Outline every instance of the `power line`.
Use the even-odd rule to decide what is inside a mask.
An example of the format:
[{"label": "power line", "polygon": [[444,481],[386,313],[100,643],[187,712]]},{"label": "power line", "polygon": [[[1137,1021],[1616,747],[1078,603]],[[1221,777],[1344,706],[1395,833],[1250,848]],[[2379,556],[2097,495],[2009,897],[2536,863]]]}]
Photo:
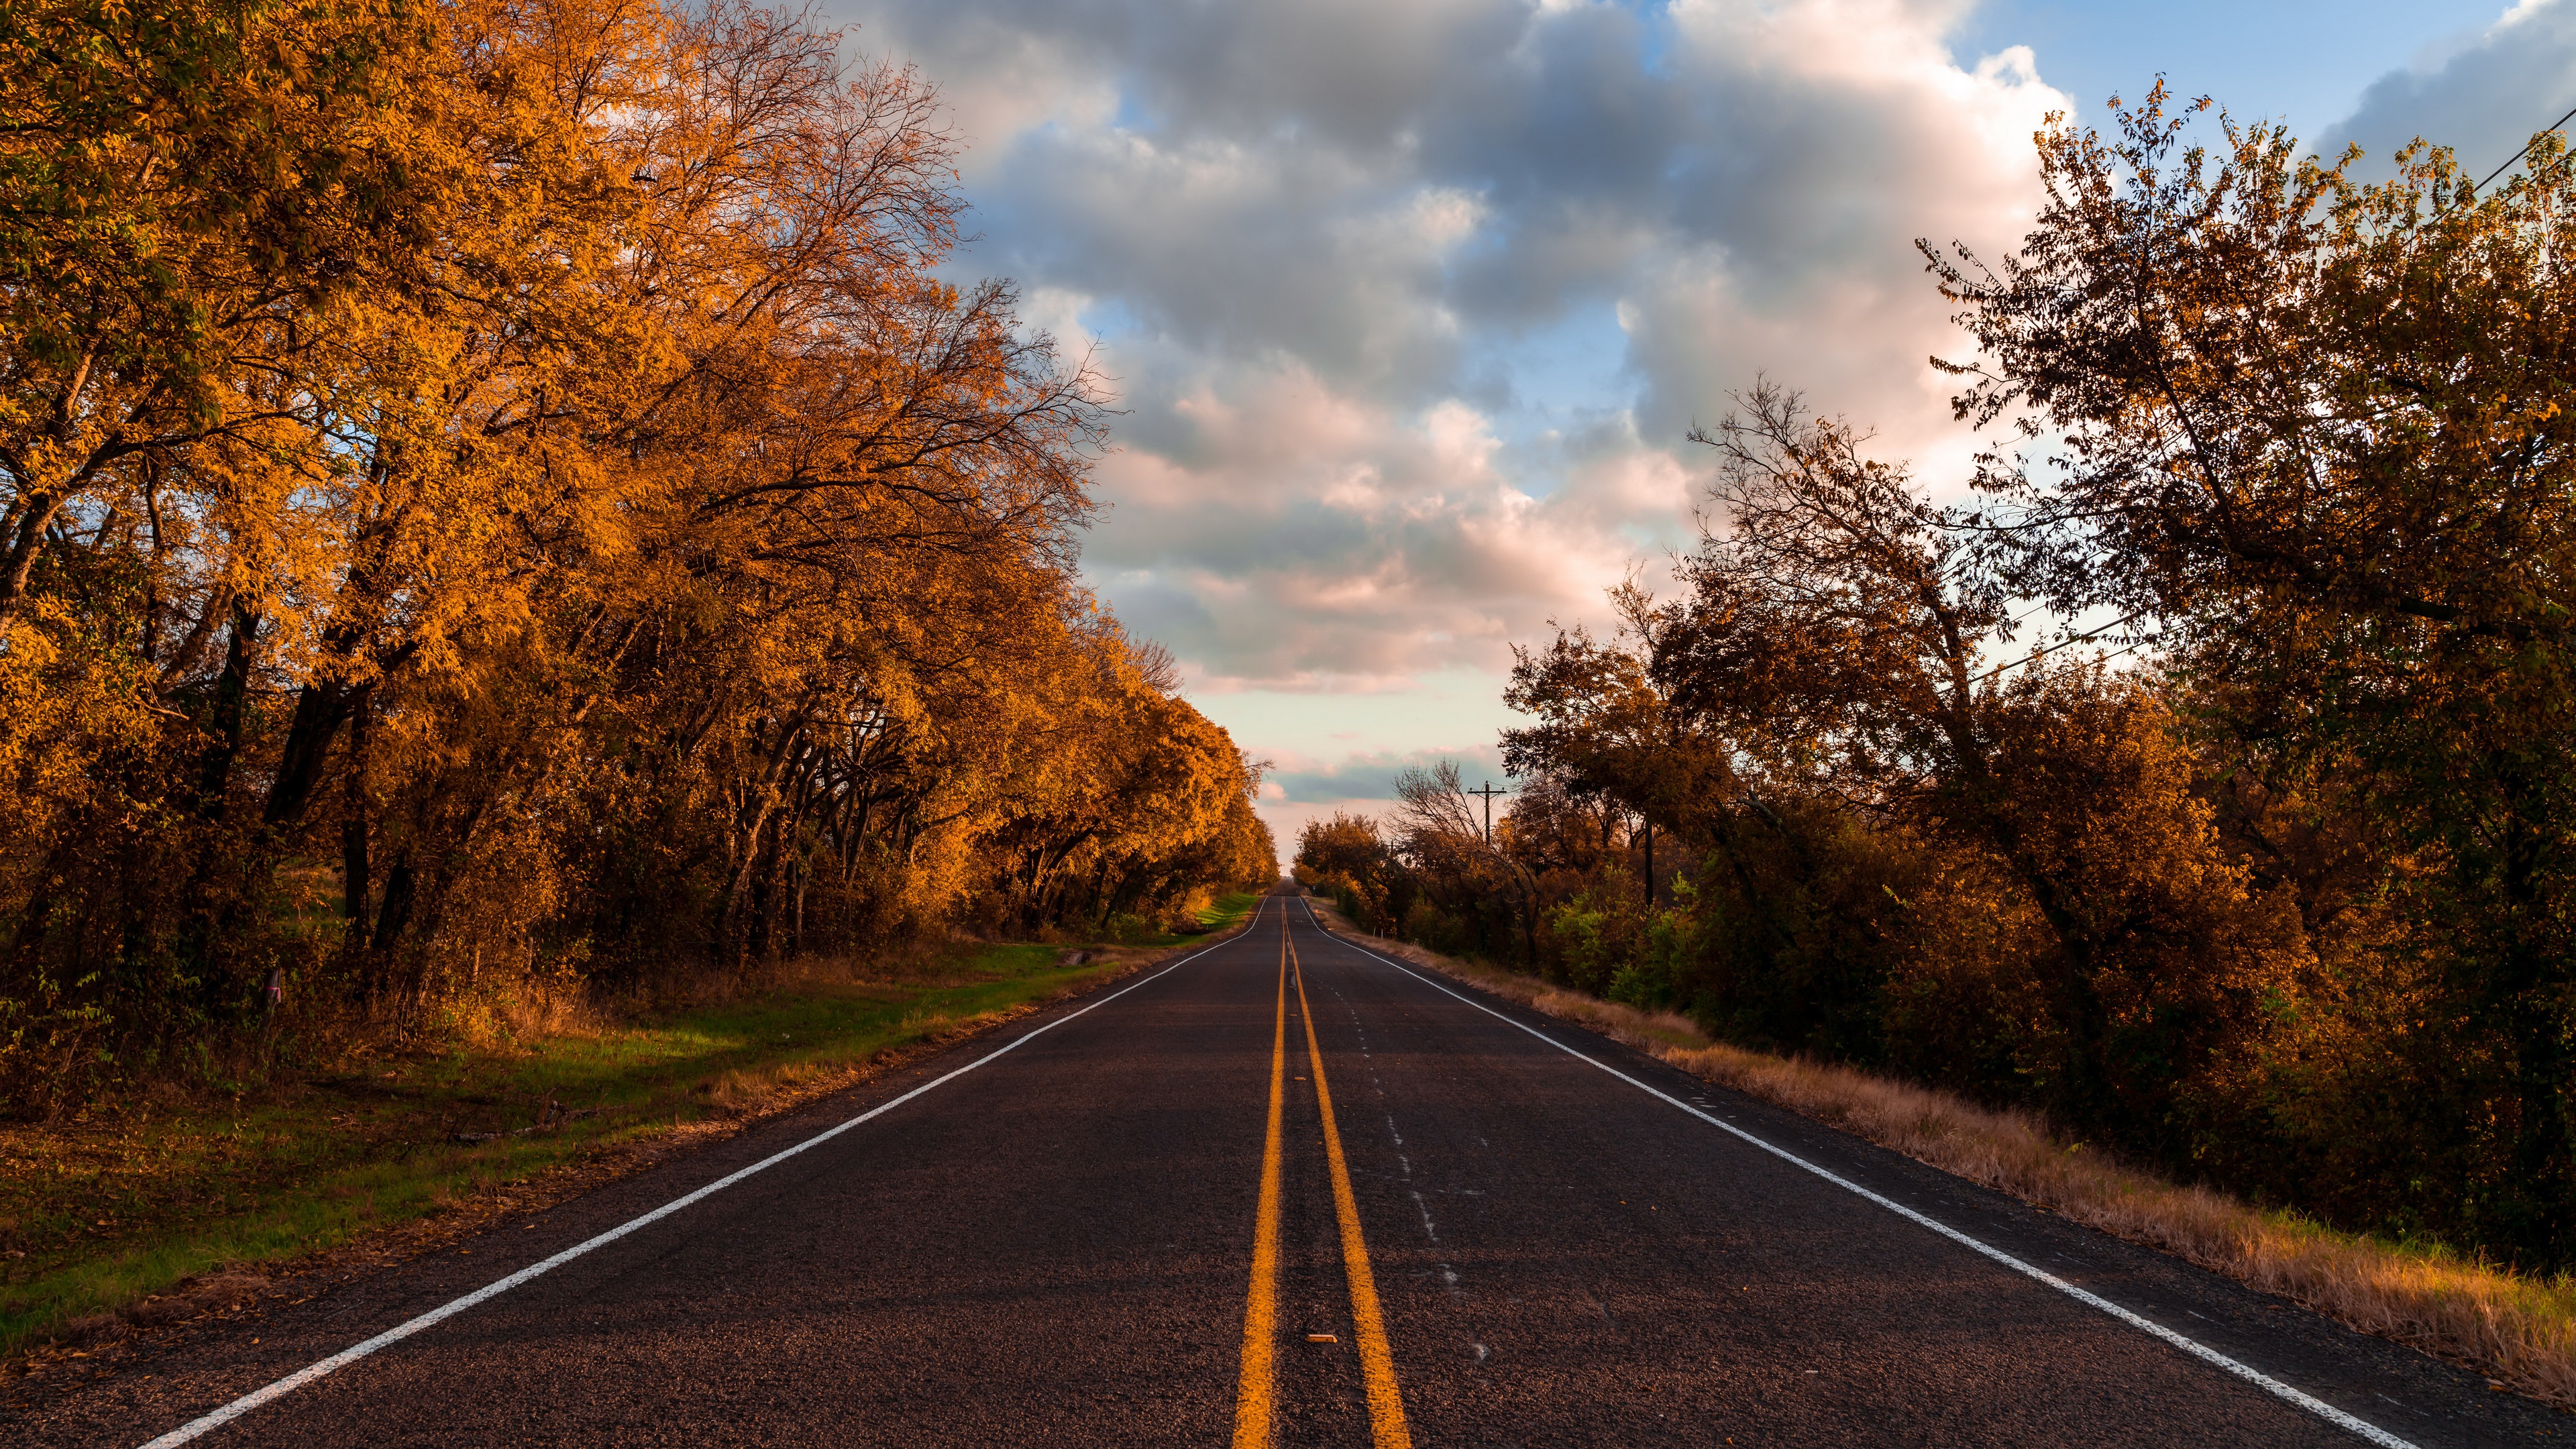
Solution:
[{"label": "power line", "polygon": [[[2143,609],[2094,630],[2035,650],[2021,658],[1996,667],[1977,677],[1976,682],[1983,682],[2009,669],[2029,662],[2049,652],[2083,642],[2124,626],[2144,616],[2148,611]],[[2119,652],[2126,653],[2146,642],[2142,640]]]},{"label": "power line", "polygon": [[2100,662],[2107,662],[2134,652],[2152,641],[2145,639],[2141,639],[2121,649],[2100,656]]},{"label": "power line", "polygon": [[[2485,187],[2513,165],[2523,159],[2531,147],[2528,140],[2509,159],[2478,184],[2477,190],[2483,191]],[[2543,131],[2556,131],[2566,126],[2570,120],[2576,120],[2576,108],[2572,110]]]}]

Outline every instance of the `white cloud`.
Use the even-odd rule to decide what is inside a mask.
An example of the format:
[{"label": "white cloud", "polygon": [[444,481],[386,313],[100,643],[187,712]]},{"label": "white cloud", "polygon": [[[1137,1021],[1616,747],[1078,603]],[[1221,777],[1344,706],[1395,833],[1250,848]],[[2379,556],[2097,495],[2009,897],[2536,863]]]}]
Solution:
[{"label": "white cloud", "polygon": [[2523,0],[2473,41],[2443,53],[2431,63],[2390,72],[2367,88],[2354,114],[2316,137],[2316,152],[2332,159],[2350,143],[2361,146],[2369,158],[2356,174],[2373,177],[2388,175],[2388,161],[2400,147],[2417,138],[2450,147],[2472,179],[2484,177],[2576,103],[2576,0]]},{"label": "white cloud", "polygon": [[1502,771],[1498,747],[1485,745],[1467,748],[1378,751],[1351,755],[1336,764],[1294,758],[1280,763],[1265,778],[1264,796],[1282,803],[1347,807],[1356,802],[1384,801],[1394,797],[1396,776],[1409,769],[1425,769],[1444,761],[1456,763],[1471,782],[1489,779],[1502,784],[1509,779]]},{"label": "white cloud", "polygon": [[1454,399],[1415,411],[1369,402],[1289,363],[1213,369],[1195,392],[1171,399],[1160,447],[1135,447],[1108,460],[1102,475],[1117,507],[1090,543],[1087,563],[1133,627],[1167,642],[1189,666],[1202,687],[1387,688],[1428,666],[1507,660],[1507,645],[1553,613],[1570,615],[1593,605],[1597,581],[1616,578],[1638,543],[1621,528],[1637,515],[1670,520],[1685,509],[1688,493],[1678,464],[1641,451],[1627,433],[1545,445],[1555,489],[1536,497],[1504,466],[1503,447],[1484,412]]},{"label": "white cloud", "polygon": [[1679,0],[1668,9],[1560,0],[841,0],[863,47],[917,62],[956,104],[979,243],[958,267],[1019,277],[1039,319],[1074,338],[1091,329],[1126,410],[1099,482],[1111,509],[1086,544],[1090,575],[1130,625],[1173,646],[1205,706],[1235,691],[1401,692],[1437,667],[1498,672],[1554,618],[1598,616],[1601,591],[1643,558],[1684,542],[1706,461],[1682,437],[1762,371],[1884,434],[1937,481],[1965,450],[1927,356],[1961,349],[1911,244],[1918,235],[2000,253],[2020,236],[2037,195],[2029,135],[2064,98],[2040,81],[2027,50],[1961,63],[1947,47],[1968,0]]},{"label": "white cloud", "polygon": [[[1764,370],[1914,449],[1958,449],[1927,354],[1957,345],[1910,245],[1916,236],[2008,245],[2034,195],[2027,136],[2058,97],[2019,50],[1962,68],[1943,44],[1960,6],[1879,0],[1684,0],[1662,18],[1605,5],[1547,9],[1490,0],[1272,6],[943,2],[882,8],[868,33],[919,54],[935,80],[961,90],[969,131],[1011,126],[969,170],[989,241],[970,261],[1091,302],[1106,367],[1124,379],[1122,453],[1102,476],[1115,510],[1090,550],[1107,593],[1149,631],[1165,627],[1208,683],[1381,679],[1470,640],[1491,665],[1554,612],[1585,609],[1645,543],[1680,540],[1688,511],[1686,428]],[[1576,446],[1517,426],[1522,387],[1492,359],[1524,329],[1604,307],[1628,320],[1628,352],[1603,384],[1627,400]],[[1117,106],[1102,103],[1099,76],[1116,76]]]},{"label": "white cloud", "polygon": [[[1490,744],[1468,748],[1357,752],[1335,765],[1291,756],[1267,777],[1256,810],[1270,826],[1284,866],[1293,860],[1299,834],[1309,823],[1344,813],[1356,813],[1384,819],[1394,798],[1396,777],[1407,768],[1427,768],[1444,760],[1457,764],[1468,783],[1509,784],[1501,768],[1499,750]],[[1493,802],[1496,817],[1508,809],[1508,796]]]}]

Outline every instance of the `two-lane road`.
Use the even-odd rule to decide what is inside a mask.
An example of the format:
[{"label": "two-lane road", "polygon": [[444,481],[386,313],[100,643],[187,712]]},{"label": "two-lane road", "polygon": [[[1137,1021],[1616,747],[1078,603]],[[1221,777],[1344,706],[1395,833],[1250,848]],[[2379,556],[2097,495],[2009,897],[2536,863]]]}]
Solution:
[{"label": "two-lane road", "polygon": [[132,1444],[193,1431],[204,1444],[1900,1445],[2534,1443],[2568,1422],[2435,1363],[2046,1216],[1329,936],[1294,897],[1273,897],[1244,935],[697,1155],[265,1320],[47,1404],[2,1429],[11,1441]]}]

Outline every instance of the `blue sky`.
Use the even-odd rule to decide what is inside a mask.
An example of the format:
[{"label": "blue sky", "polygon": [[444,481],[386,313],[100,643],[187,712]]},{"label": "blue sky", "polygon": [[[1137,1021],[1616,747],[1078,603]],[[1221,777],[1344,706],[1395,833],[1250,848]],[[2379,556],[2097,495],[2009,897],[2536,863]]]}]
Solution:
[{"label": "blue sky", "polygon": [[[2189,0],[2157,5],[2064,3],[2060,0],[1994,0],[1973,10],[1958,31],[1961,52],[1988,53],[2016,43],[2034,49],[2042,75],[2090,110],[2114,92],[2133,96],[2157,72],[2169,74],[2176,89],[2211,94],[2241,117],[2272,116],[2288,120],[2297,134],[2312,137],[2353,112],[2368,85],[2395,70],[2432,69],[2486,32],[2506,8],[2496,0],[2417,0],[2404,4],[2375,0],[2255,0],[2247,3]],[[2539,96],[2530,126],[2542,126],[2576,103],[2572,94],[2561,105]]]},{"label": "blue sky", "polygon": [[1510,648],[1601,613],[1601,591],[1638,568],[1651,583],[1688,542],[1707,463],[1683,436],[1764,373],[1869,426],[1932,487],[1954,486],[1969,451],[1926,355],[1960,350],[1911,246],[1917,235],[2004,251],[2026,226],[2037,193],[2029,139],[2046,111],[2140,94],[2155,75],[2333,147],[2353,138],[2377,153],[2421,132],[2491,165],[2576,102],[2576,3],[2081,3],[2038,0],[1672,0],[837,0],[857,51],[917,64],[952,103],[976,238],[953,269],[1019,280],[1033,320],[1094,355],[1119,391],[1118,450],[1098,470],[1106,512],[1085,546],[1089,578],[1131,627],[1175,649],[1197,705],[1280,768],[1266,810],[1284,838],[1315,812],[1381,800],[1394,769],[1442,755],[1490,769]]}]

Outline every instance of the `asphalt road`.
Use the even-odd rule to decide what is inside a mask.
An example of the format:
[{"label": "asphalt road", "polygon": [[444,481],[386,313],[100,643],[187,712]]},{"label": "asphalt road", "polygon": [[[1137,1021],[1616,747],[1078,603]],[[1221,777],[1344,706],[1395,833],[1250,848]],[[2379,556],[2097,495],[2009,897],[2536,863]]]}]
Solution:
[{"label": "asphalt road", "polygon": [[[2057,1219],[1327,936],[1293,898],[1276,897],[1244,935],[534,1218],[166,1354],[0,1423],[11,1443],[141,1444],[874,1110],[864,1121],[204,1430],[205,1445],[715,1444],[1848,1445],[2351,1445],[2364,1435],[1898,1212],[1905,1208],[2414,1445],[2564,1442],[2576,1424],[2430,1360]],[[1727,1126],[1844,1179],[1841,1185],[1727,1131]]]}]

